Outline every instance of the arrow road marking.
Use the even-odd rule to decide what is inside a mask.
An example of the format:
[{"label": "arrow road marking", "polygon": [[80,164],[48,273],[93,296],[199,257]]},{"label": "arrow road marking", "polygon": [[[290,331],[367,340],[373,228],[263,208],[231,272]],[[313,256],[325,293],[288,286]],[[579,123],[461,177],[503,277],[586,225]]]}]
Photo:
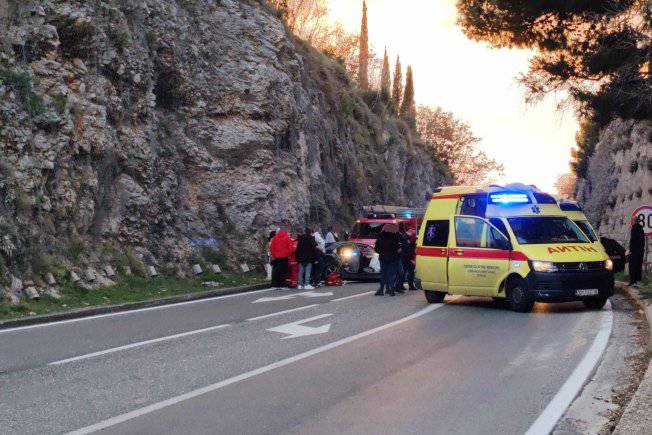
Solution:
[{"label": "arrow road marking", "polygon": [[324,297],[333,296],[333,292],[324,292],[308,291],[301,293],[297,294],[297,295],[305,297],[310,298]]},{"label": "arrow road marking", "polygon": [[251,303],[260,303],[281,301],[294,299],[298,296],[309,298],[314,298],[334,296],[332,292],[324,292],[308,291],[306,292],[296,293],[292,294],[284,295],[276,297],[266,297],[258,299]]},{"label": "arrow road marking", "polygon": [[290,295],[286,295],[277,297],[266,297],[258,299],[257,300],[252,302],[253,303],[259,303],[272,302],[295,299],[296,295],[297,294],[288,294]]},{"label": "arrow road marking", "polygon": [[319,327],[312,327],[303,325],[303,324],[324,318],[332,316],[332,314],[323,314],[314,317],[286,324],[273,328],[267,329],[267,331],[283,333],[287,335],[281,339],[287,339],[322,334],[329,332],[331,324],[327,324]]}]

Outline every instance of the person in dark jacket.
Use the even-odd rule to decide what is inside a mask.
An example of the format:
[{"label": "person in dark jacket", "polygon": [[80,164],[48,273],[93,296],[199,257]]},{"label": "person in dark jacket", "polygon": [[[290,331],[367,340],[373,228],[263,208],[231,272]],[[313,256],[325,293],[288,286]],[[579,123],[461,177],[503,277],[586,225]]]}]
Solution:
[{"label": "person in dark jacket", "polygon": [[305,228],[304,234],[299,237],[296,253],[296,259],[299,265],[298,288],[311,290],[315,288],[310,284],[311,280],[311,275],[313,263],[316,261],[318,245],[310,228]]},{"label": "person in dark jacket", "polygon": [[403,233],[401,240],[401,261],[403,273],[400,276],[400,280],[398,288],[402,290],[404,282],[408,282],[409,290],[415,291],[416,289],[414,285],[415,271],[415,265],[413,261],[415,257],[416,245],[416,241],[411,231]]},{"label": "person in dark jacket", "polygon": [[642,222],[640,220],[636,220],[632,226],[631,230],[629,248],[630,253],[629,256],[629,264],[630,286],[634,285],[642,279],[642,270],[645,247],[645,235]]},{"label": "person in dark jacket", "polygon": [[288,233],[284,230],[280,230],[277,235],[273,237],[270,243],[270,253],[272,268],[272,287],[280,289],[287,289],[287,285],[286,281],[289,264],[289,257],[294,251],[294,244]]},{"label": "person in dark jacket", "polygon": [[388,224],[383,227],[384,228],[376,241],[374,249],[378,253],[381,267],[381,274],[380,289],[374,294],[382,297],[386,288],[390,296],[395,296],[396,279],[401,252],[400,241],[398,234],[398,229],[396,225]]}]

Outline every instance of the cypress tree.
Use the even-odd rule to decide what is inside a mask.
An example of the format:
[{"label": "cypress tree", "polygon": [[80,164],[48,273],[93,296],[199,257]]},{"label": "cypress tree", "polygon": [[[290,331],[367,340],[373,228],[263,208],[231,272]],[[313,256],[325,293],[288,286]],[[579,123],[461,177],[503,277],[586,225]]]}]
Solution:
[{"label": "cypress tree", "polygon": [[415,92],[413,74],[412,67],[408,65],[406,76],[406,82],[404,94],[400,112],[401,117],[408,122],[408,124],[414,128],[416,124],[416,113]]},{"label": "cypress tree", "polygon": [[390,97],[391,87],[391,76],[389,60],[386,47],[385,50],[383,64],[381,76],[381,95],[384,101],[389,101]]},{"label": "cypress tree", "polygon": [[359,58],[359,84],[361,88],[365,90],[369,88],[368,74],[369,52],[368,26],[367,19],[367,10],[366,1],[363,0],[363,11],[360,37]]},{"label": "cypress tree", "polygon": [[398,114],[399,112],[402,96],[403,91],[402,84],[402,69],[400,61],[400,56],[397,56],[393,82],[393,87],[391,105],[395,113]]}]

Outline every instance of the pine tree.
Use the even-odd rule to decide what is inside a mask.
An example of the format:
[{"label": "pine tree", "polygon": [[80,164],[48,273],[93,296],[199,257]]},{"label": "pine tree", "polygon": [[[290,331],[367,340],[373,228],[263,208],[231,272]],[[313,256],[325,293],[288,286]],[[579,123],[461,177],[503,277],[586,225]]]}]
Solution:
[{"label": "pine tree", "polygon": [[359,84],[361,88],[365,90],[369,88],[368,74],[369,54],[368,24],[367,21],[367,10],[366,1],[363,0],[363,11],[361,29],[359,55]]},{"label": "pine tree", "polygon": [[389,60],[387,52],[387,49],[385,49],[383,64],[381,75],[381,95],[384,101],[389,101],[391,94],[390,95],[391,89],[391,76]]},{"label": "pine tree", "polygon": [[392,95],[391,106],[395,113],[398,114],[400,108],[403,90],[402,85],[402,67],[400,61],[400,56],[397,56],[393,82],[393,88]]},{"label": "pine tree", "polygon": [[408,124],[414,128],[416,124],[416,113],[415,92],[413,74],[412,67],[408,65],[406,76],[406,82],[403,99],[400,112],[400,117],[408,122]]}]

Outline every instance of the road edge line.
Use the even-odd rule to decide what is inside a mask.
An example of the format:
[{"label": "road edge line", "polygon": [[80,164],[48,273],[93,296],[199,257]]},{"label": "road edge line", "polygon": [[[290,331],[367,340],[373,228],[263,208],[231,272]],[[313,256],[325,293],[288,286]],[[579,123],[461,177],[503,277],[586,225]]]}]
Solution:
[{"label": "road edge line", "polygon": [[527,431],[525,435],[546,435],[551,433],[568,408],[575,399],[579,395],[591,376],[597,368],[603,356],[606,349],[613,330],[613,322],[614,316],[610,301],[604,311],[603,309],[600,328],[593,341],[590,348],[568,378],[543,411]]},{"label": "road edge line", "polygon": [[235,287],[203,292],[194,293],[159,299],[116,305],[95,307],[34,317],[0,321],[0,334],[42,327],[53,326],[87,320],[92,320],[102,318],[167,308],[222,299],[250,294],[262,293],[275,290],[269,287],[269,283],[247,286]]},{"label": "road edge line", "polygon": [[68,433],[68,435],[81,435],[88,434],[120,424],[136,418],[203,395],[250,378],[260,375],[327,351],[358,340],[423,316],[446,305],[442,303],[429,305],[411,315],[395,321],[336,341],[299,354],[227,379],[150,405],[99,422]]}]

